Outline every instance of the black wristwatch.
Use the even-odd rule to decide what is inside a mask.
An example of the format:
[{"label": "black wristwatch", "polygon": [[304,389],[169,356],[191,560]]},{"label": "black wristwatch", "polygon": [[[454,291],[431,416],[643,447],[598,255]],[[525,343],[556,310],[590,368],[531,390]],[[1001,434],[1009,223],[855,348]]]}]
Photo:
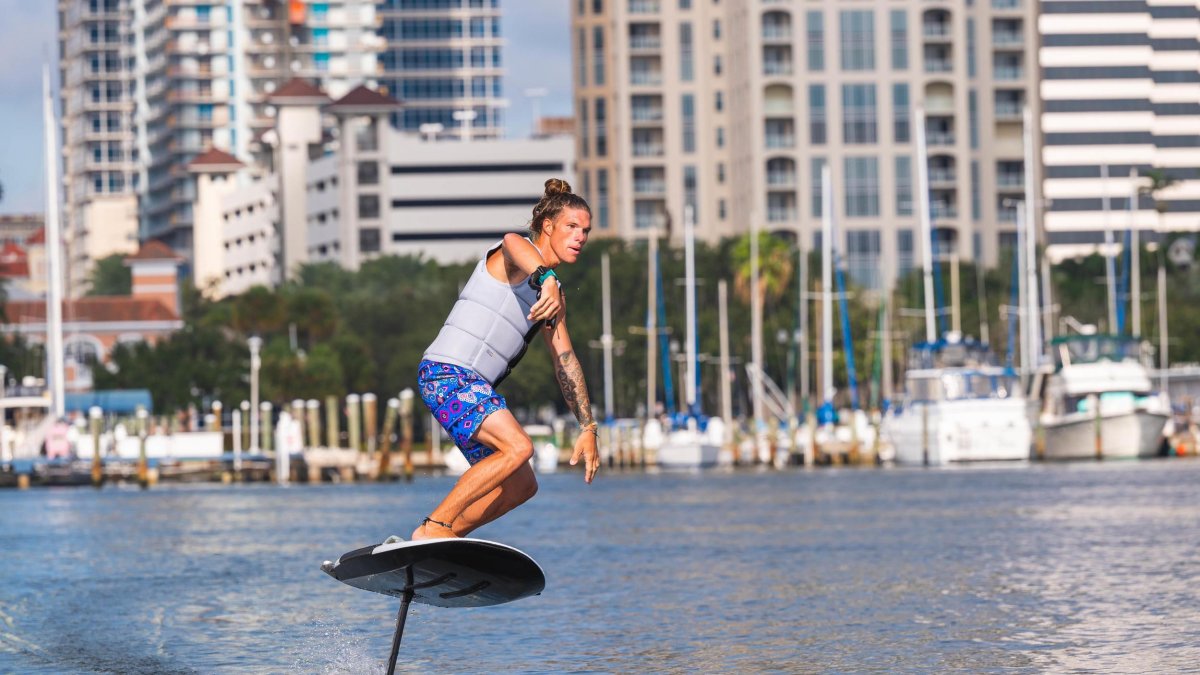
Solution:
[{"label": "black wristwatch", "polygon": [[546,277],[549,276],[554,276],[557,280],[557,276],[553,269],[545,266],[538,266],[534,272],[530,276],[528,282],[531,288],[540,291]]}]

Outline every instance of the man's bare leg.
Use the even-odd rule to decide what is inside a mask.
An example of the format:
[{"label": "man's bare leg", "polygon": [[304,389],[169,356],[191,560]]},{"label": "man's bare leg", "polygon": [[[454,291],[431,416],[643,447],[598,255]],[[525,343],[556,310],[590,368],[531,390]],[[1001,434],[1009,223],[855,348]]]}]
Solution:
[{"label": "man's bare leg", "polygon": [[454,533],[461,538],[474,530],[495,520],[532,498],[537,493],[537,481],[531,466],[526,462],[515,473],[486,495],[470,505],[453,523]]},{"label": "man's bare leg", "polygon": [[[497,488],[507,479],[528,463],[533,454],[533,443],[509,410],[499,410],[487,416],[474,438],[492,449],[494,453],[477,463],[463,474],[449,493],[429,515],[429,519],[452,525],[473,504]],[[413,540],[459,536],[454,531],[436,523],[428,522],[416,529],[411,536]]]}]

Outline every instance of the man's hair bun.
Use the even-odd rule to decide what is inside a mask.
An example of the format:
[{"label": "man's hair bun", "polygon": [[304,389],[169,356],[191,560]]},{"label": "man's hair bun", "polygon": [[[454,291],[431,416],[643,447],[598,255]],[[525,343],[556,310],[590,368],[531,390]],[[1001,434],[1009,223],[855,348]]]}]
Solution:
[{"label": "man's hair bun", "polygon": [[572,190],[571,185],[564,180],[557,178],[550,178],[545,183],[545,196],[549,197],[561,194],[571,194]]}]

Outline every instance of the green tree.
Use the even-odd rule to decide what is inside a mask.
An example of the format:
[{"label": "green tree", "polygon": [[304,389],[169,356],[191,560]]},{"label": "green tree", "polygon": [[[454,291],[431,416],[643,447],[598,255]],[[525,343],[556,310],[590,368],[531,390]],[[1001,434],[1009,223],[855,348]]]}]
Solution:
[{"label": "green tree", "polygon": [[132,278],[130,268],[125,265],[126,254],[113,254],[97,261],[88,276],[88,296],[127,296],[131,294],[132,288]]}]

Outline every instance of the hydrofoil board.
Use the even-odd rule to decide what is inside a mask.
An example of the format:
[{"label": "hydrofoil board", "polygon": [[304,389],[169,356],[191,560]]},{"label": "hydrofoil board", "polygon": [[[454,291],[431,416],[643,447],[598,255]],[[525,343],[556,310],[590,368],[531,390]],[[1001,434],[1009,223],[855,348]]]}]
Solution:
[{"label": "hydrofoil board", "polygon": [[404,599],[407,594],[412,601],[440,607],[478,607],[502,604],[538,594],[545,588],[545,575],[538,563],[520,550],[497,542],[467,538],[449,538],[379,544],[346,552],[336,561],[323,563],[321,569],[337,580],[354,587]]}]

